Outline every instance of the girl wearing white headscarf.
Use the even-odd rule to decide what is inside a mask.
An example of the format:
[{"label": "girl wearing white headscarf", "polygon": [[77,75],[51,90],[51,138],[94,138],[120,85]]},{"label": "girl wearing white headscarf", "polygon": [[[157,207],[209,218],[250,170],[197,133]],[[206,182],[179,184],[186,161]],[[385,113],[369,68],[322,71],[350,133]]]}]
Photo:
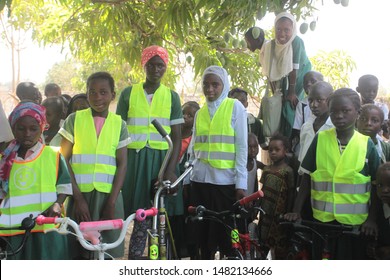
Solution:
[{"label": "girl wearing white headscarf", "polygon": [[[202,78],[203,90],[207,103],[196,113],[191,146],[192,148],[191,157],[194,167],[191,177],[190,200],[191,205],[202,205],[211,210],[218,211],[228,210],[237,199],[243,197],[247,188],[247,172],[246,168],[247,154],[247,114],[243,105],[238,100],[227,98],[230,88],[228,75],[225,69],[218,66],[210,66],[205,70]],[[200,247],[202,259],[212,259],[218,246],[222,255],[227,253],[231,247],[230,238],[226,234],[224,226],[211,222],[201,222],[197,231],[197,242]],[[217,137],[217,142],[223,142],[224,137],[229,138],[231,142],[220,143],[218,150],[214,149],[210,150],[204,148]],[[229,154],[230,159],[212,159],[212,154]],[[233,136],[225,131],[221,134],[217,133],[220,129],[215,123],[231,131]],[[234,143],[234,151],[223,148]],[[205,134],[205,126],[208,129]]]},{"label": "girl wearing white headscarf", "polygon": [[262,67],[262,73],[267,76],[272,88],[273,92],[277,91],[281,91],[285,101],[282,108],[281,131],[285,136],[290,137],[294,120],[295,110],[298,100],[302,99],[304,94],[303,87],[303,78],[306,73],[311,70],[311,64],[307,56],[303,40],[297,35],[296,20],[292,15],[286,12],[279,13],[275,20],[275,39],[271,40],[264,44],[260,52],[260,60]]}]

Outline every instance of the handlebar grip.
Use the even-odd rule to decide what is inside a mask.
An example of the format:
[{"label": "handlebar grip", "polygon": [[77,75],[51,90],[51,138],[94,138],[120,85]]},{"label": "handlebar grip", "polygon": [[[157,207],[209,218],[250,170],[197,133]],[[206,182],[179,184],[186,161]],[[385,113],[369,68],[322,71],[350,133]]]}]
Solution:
[{"label": "handlebar grip", "polygon": [[42,215],[39,215],[36,219],[36,224],[40,225],[47,224],[56,224],[56,221],[57,217],[46,217]]},{"label": "handlebar grip", "polygon": [[250,195],[243,198],[238,201],[239,205],[243,206],[244,205],[248,203],[261,197],[264,197],[264,192],[263,194],[262,190],[258,190],[258,191]]},{"label": "handlebar grip", "polygon": [[188,206],[188,210],[187,208],[188,212],[188,213],[193,214],[197,213],[196,212],[196,207],[194,206]]},{"label": "handlebar grip", "polygon": [[94,221],[84,222],[80,222],[79,227],[80,231],[84,232],[93,231],[99,231],[115,229],[121,229],[123,225],[123,220],[121,219],[116,219],[114,220],[108,220]]},{"label": "handlebar grip", "polygon": [[146,210],[142,209],[138,209],[136,212],[136,219],[139,221],[143,221],[149,216],[153,216],[157,215],[158,211],[157,208],[153,207],[151,208]]},{"label": "handlebar grip", "polygon": [[202,205],[197,205],[199,206],[194,207],[196,206],[189,206],[188,208],[188,212],[191,214],[195,214],[197,215],[202,214],[207,211],[209,211]]},{"label": "handlebar grip", "polygon": [[162,126],[157,120],[158,119],[155,119],[151,122],[160,134],[161,136],[165,138],[168,134]]}]

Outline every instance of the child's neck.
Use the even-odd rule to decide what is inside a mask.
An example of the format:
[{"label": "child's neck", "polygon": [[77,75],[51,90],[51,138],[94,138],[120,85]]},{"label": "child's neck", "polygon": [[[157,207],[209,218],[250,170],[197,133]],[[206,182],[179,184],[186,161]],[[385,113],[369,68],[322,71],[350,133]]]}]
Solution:
[{"label": "child's neck", "polygon": [[182,139],[190,137],[192,134],[192,129],[190,128],[182,128]]},{"label": "child's neck", "polygon": [[274,162],[272,162],[271,167],[274,169],[278,169],[285,166],[286,164],[285,158],[282,158],[281,160]]},{"label": "child's neck", "polygon": [[353,126],[351,129],[344,130],[342,131],[338,131],[336,128],[336,134],[337,138],[340,142],[340,144],[345,145],[347,145],[350,140],[354,134],[355,130]]},{"label": "child's neck", "polygon": [[316,133],[324,124],[325,124],[329,116],[329,115],[330,114],[326,113],[321,115],[317,117],[316,117],[315,121],[314,119],[313,127]]},{"label": "child's neck", "polygon": [[154,94],[157,89],[158,89],[160,85],[160,81],[155,83],[152,82],[146,79],[146,80],[143,86],[144,90],[148,93],[146,94]]}]

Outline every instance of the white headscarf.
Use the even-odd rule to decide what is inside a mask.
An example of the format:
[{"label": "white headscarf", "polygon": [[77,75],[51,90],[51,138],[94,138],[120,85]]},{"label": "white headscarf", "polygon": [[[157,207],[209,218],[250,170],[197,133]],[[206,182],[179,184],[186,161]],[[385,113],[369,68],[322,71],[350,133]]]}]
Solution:
[{"label": "white headscarf", "polygon": [[[287,18],[291,20],[293,24],[293,33],[289,41],[284,44],[280,44],[276,38],[275,41],[275,51],[274,56],[272,60],[272,68],[271,68],[270,61],[272,41],[269,41],[264,44],[260,52],[260,60],[262,67],[262,73],[269,78],[270,81],[277,81],[286,76],[293,70],[293,53],[292,42],[295,38],[297,34],[296,21],[294,17],[290,14],[286,12],[282,12],[276,16],[274,23],[275,27],[277,22],[283,17]],[[270,67],[272,72],[270,74]]]},{"label": "white headscarf", "polygon": [[230,85],[227,72],[224,68],[217,66],[208,66],[210,67],[206,68],[203,74],[202,79],[202,85],[206,75],[211,74],[218,76],[221,80],[223,84],[223,89],[221,95],[214,101],[209,101],[206,99],[207,104],[210,116],[213,117],[214,114],[217,109],[224,99],[227,98],[228,94],[230,90]]}]

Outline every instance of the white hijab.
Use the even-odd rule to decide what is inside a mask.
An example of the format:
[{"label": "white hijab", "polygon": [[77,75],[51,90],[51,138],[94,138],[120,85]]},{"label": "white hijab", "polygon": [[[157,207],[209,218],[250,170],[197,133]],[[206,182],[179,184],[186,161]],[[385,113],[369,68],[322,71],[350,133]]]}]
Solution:
[{"label": "white hijab", "polygon": [[[274,23],[275,27],[278,20],[284,17],[290,19],[293,23],[293,33],[289,41],[284,44],[280,44],[277,39],[266,42],[263,46],[260,52],[260,62],[262,66],[262,74],[268,77],[269,81],[277,81],[286,76],[293,70],[293,53],[292,42],[295,38],[297,34],[296,21],[294,17],[290,14],[286,12],[282,12],[276,16]],[[275,49],[274,56],[272,60],[272,68],[270,62],[272,41],[275,41]]]},{"label": "white hijab", "polygon": [[223,89],[221,95],[214,101],[209,101],[206,99],[207,106],[209,111],[210,117],[213,117],[217,109],[225,98],[227,98],[230,89],[230,85],[227,72],[224,68],[217,66],[208,66],[210,67],[206,68],[203,74],[202,79],[202,85],[206,75],[211,74],[218,76],[221,80],[223,84]]}]

